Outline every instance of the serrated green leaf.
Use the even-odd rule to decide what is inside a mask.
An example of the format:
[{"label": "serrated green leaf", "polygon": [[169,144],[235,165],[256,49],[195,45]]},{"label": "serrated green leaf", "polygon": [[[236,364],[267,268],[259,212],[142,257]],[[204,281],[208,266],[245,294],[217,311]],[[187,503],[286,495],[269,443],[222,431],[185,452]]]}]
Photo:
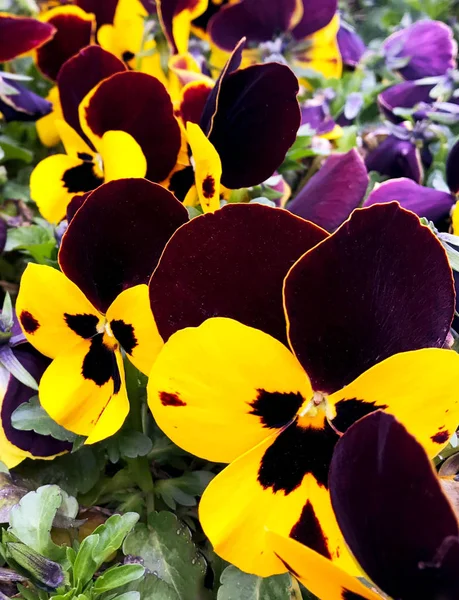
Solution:
[{"label": "serrated green leaf", "polygon": [[145,569],[141,564],[126,564],[125,565],[117,566],[111,568],[106,571],[99,577],[97,579],[92,589],[93,593],[99,594],[108,591],[121,587],[135,581],[144,575]]},{"label": "serrated green leaf", "polygon": [[230,565],[224,571],[221,577],[221,586],[218,591],[217,600],[291,600],[293,591],[291,576],[287,574],[263,578],[248,574],[241,571],[234,566]]},{"label": "serrated green leaf", "polygon": [[34,396],[27,402],[20,405],[13,413],[11,419],[13,427],[19,430],[26,431],[34,431],[39,434],[45,435],[49,435],[56,439],[63,441],[73,442],[77,436],[62,427],[55,422],[51,418],[42,407],[39,401],[38,396]]},{"label": "serrated green leaf", "polygon": [[198,552],[191,538],[189,530],[170,512],[151,513],[149,520],[150,528],[140,523],[127,538],[123,546],[123,553],[141,557],[146,568],[163,581],[175,592],[177,600],[195,600],[200,597],[203,589],[206,566],[204,559]]},{"label": "serrated green leaf", "polygon": [[145,456],[152,450],[152,442],[150,438],[140,432],[130,430],[132,431],[121,431],[117,437],[117,439],[120,455],[129,458],[135,458],[139,456]]}]

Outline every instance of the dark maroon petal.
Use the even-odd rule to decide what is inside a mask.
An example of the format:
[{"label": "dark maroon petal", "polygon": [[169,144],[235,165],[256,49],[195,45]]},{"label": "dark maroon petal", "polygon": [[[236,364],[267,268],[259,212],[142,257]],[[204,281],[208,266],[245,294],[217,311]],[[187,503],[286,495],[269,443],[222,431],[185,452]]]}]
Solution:
[{"label": "dark maroon petal", "polygon": [[188,220],[187,210],[167,189],[143,179],[121,179],[104,184],[91,193],[74,216],[63,238],[59,254],[59,261],[62,271],[79,287],[98,310],[104,313],[120,292],[135,285],[147,282],[157,263],[166,243],[177,228]]},{"label": "dark maroon petal", "polygon": [[0,218],[0,253],[3,252],[4,247],[5,247],[7,236],[7,223],[4,218]]},{"label": "dark maroon petal", "polygon": [[286,327],[282,304],[282,282],[288,270],[298,257],[326,237],[324,231],[284,210],[264,206],[260,204],[240,205],[227,205],[215,213],[197,217],[176,232],[167,245],[160,262],[149,283],[151,307],[161,336],[166,340],[175,332],[185,327],[199,325],[208,318],[218,316],[233,318],[247,325],[260,329],[286,343]]},{"label": "dark maroon petal", "polygon": [[171,99],[164,85],[154,77],[143,73],[129,71],[116,74],[102,82],[94,94],[86,110],[87,124],[96,136],[102,137],[106,131],[119,130],[127,132],[139,143],[147,160],[147,172],[146,177],[152,181],[159,182],[165,180],[175,166],[181,142],[180,128],[174,116]]},{"label": "dark maroon petal", "polygon": [[[231,51],[242,37],[246,37],[249,42],[258,42],[269,41],[280,33],[289,31],[292,17],[296,7],[296,0],[265,0],[261,2],[257,0],[241,0],[243,1],[225,6],[210,20],[208,28],[212,41],[223,50]],[[314,10],[317,12],[317,5]]]},{"label": "dark maroon petal", "polygon": [[363,206],[367,206],[394,201],[398,201],[402,207],[415,213],[420,217],[424,217],[432,221],[438,221],[448,216],[456,201],[455,197],[448,193],[419,185],[410,179],[402,178],[387,181],[381,184],[373,190],[365,201]]},{"label": "dark maroon petal", "polygon": [[344,65],[351,67],[356,67],[364,53],[366,49],[364,42],[356,32],[344,24],[342,24],[338,30],[337,39],[340,53]]},{"label": "dark maroon petal", "polygon": [[338,6],[337,0],[322,0],[318,3],[317,0],[302,0],[303,8],[303,14],[302,18],[292,31],[293,36],[298,40],[301,40],[321,29],[330,23],[337,10]]},{"label": "dark maroon petal", "polygon": [[199,0],[157,0],[157,8],[161,19],[161,23],[165,34],[173,53],[178,53],[178,49],[173,34],[173,21],[175,17],[185,10],[193,11],[199,3]]},{"label": "dark maroon petal", "polygon": [[311,379],[314,389],[329,393],[340,389],[375,364],[396,353],[428,347],[443,347],[454,313],[454,292],[451,270],[444,249],[431,231],[420,223],[419,218],[394,202],[357,210],[332,236],[302,257],[291,270],[286,280],[284,292],[286,311],[289,323],[289,338],[292,348]]},{"label": "dark maroon petal", "polygon": [[390,36],[383,45],[388,65],[400,58],[409,58],[408,64],[401,68],[396,68],[405,79],[414,80],[430,76],[443,75],[450,69],[454,68],[457,55],[457,45],[454,40],[452,30],[442,22],[429,20],[422,20]]},{"label": "dark maroon petal", "polygon": [[94,14],[96,18],[97,28],[104,24],[112,24],[114,18],[118,0],[76,0],[75,4],[77,5],[88,13]]},{"label": "dark maroon petal", "polygon": [[[52,456],[71,449],[71,444],[57,440],[51,437],[38,434],[33,431],[21,431],[14,428],[11,423],[11,415],[21,404],[29,401],[31,397],[36,395],[36,391],[26,386],[10,375],[6,392],[2,402],[1,415],[2,426],[6,437],[11,443],[22,450],[30,452],[33,456],[42,457]],[[14,349],[15,356],[37,382],[38,381],[49,364],[50,360],[45,357],[28,344],[23,344]]]},{"label": "dark maroon petal", "polygon": [[50,102],[26,88],[18,82],[8,79],[8,86],[13,87],[18,93],[11,95],[0,95],[0,112],[6,122],[15,121],[34,121],[48,114],[52,111],[52,105]]},{"label": "dark maroon petal", "polygon": [[201,120],[202,114],[211,90],[208,83],[204,82],[197,82],[185,87],[182,92],[182,100],[180,104],[180,114],[184,122],[190,121],[194,123],[199,124]]},{"label": "dark maroon petal", "polygon": [[54,35],[56,30],[52,24],[41,22],[36,19],[15,17],[11,15],[4,14],[0,14],[0,62],[6,62],[35,48],[49,41]]},{"label": "dark maroon petal", "polygon": [[241,63],[243,50],[247,39],[242,37],[234,48],[228,60],[222,70],[211,92],[208,97],[202,113],[200,125],[205,134],[208,136],[213,126],[213,122],[217,108],[217,103],[222,84],[230,74],[238,69]]},{"label": "dark maroon petal", "polygon": [[448,500],[443,493],[437,477],[423,448],[392,415],[379,411],[360,420],[348,429],[336,446],[331,465],[329,481],[332,503],[340,527],[348,546],[367,575],[390,597],[406,600],[435,599],[453,600],[459,597],[459,571],[457,567],[459,559],[459,532],[457,520]]},{"label": "dark maroon petal", "polygon": [[78,51],[91,43],[94,23],[92,21],[84,19],[77,15],[71,13],[67,14],[58,14],[50,18],[49,23],[55,27],[57,31],[52,40],[37,49],[37,64],[42,73],[50,79],[55,81],[62,66],[68,59],[75,55]]},{"label": "dark maroon petal", "polygon": [[421,183],[423,176],[423,168],[418,148],[411,141],[400,139],[393,135],[389,135],[376,149],[368,153],[365,160],[365,164],[368,171],[376,171],[391,178],[396,178],[405,177],[411,179],[417,183]]},{"label": "dark maroon petal", "polygon": [[332,232],[348,218],[354,209],[360,205],[365,195],[369,180],[366,168],[357,151],[353,149],[345,154],[339,154],[330,156],[321,168],[300,191],[293,201],[288,205],[288,209],[293,213],[321,226],[328,231]]},{"label": "dark maroon petal", "polygon": [[317,135],[322,135],[331,132],[334,128],[337,125],[330,115],[326,107],[325,101],[318,103],[314,100],[310,100],[301,106],[301,125],[307,124],[314,130]]},{"label": "dark maroon petal", "polygon": [[406,119],[393,113],[394,108],[406,108],[411,109],[420,103],[431,103],[435,100],[430,97],[430,92],[434,86],[433,84],[422,84],[412,81],[406,81],[392,86],[383,91],[378,97],[378,101],[379,107],[386,118],[395,123],[403,122]]},{"label": "dark maroon petal", "polygon": [[82,130],[79,119],[78,108],[81,102],[90,91],[103,80],[118,72],[126,71],[125,64],[112,54],[104,50],[99,46],[94,45],[84,48],[64,64],[59,72],[57,80],[63,115],[67,123],[88,143],[92,145]]},{"label": "dark maroon petal", "polygon": [[298,87],[298,80],[288,67],[277,63],[268,63],[261,65],[255,65],[232,73],[222,82],[212,129],[209,138],[215,147],[222,161],[222,184],[231,189],[254,186],[268,179],[284,160],[287,151],[295,140],[301,117],[297,99]]},{"label": "dark maroon petal", "polygon": [[459,193],[459,139],[453,146],[450,151],[447,158],[446,165],[446,178],[449,189],[455,194]]},{"label": "dark maroon petal", "polygon": [[220,11],[223,7],[229,3],[229,0],[209,0],[207,9],[204,12],[204,13],[192,21],[192,25],[195,29],[200,30],[201,33],[207,33],[208,29],[208,25],[212,17]]},{"label": "dark maroon petal", "polygon": [[78,210],[83,204],[92,192],[91,191],[83,194],[75,195],[71,200],[67,207],[66,214],[66,218],[69,224],[73,218]]}]

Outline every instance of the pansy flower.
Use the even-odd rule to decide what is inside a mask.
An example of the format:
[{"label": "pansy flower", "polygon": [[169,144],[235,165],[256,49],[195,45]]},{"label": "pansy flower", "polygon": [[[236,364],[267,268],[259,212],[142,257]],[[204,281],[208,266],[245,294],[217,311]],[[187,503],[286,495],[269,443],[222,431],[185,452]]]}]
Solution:
[{"label": "pansy flower", "polygon": [[[157,5],[158,13],[162,27],[170,47],[173,54],[186,54],[188,51],[188,45],[191,27],[191,22],[202,15],[208,7],[208,0],[158,0]],[[233,44],[230,49],[231,51],[235,44]],[[238,42],[241,36],[235,41]]]},{"label": "pansy flower", "polygon": [[165,179],[175,166],[181,142],[180,128],[174,116],[172,103],[164,86],[155,78],[146,74],[126,71],[122,62],[114,56],[96,47],[89,47],[65,65],[59,76],[59,87],[64,119],[58,125],[66,153],[49,156],[39,163],[31,175],[31,197],[37,204],[41,214],[51,222],[57,222],[64,217],[67,206],[73,196],[93,190],[105,181],[127,177],[146,177],[152,181],[159,182]]},{"label": "pansy flower", "polygon": [[88,436],[87,443],[93,443],[112,435],[121,427],[129,410],[129,405],[124,379],[122,352],[143,372],[148,371],[162,343],[149,308],[147,282],[167,241],[174,231],[188,219],[187,210],[165,188],[143,179],[124,179],[105,184],[92,193],[76,213],[63,237],[58,257],[62,272],[50,267],[29,263],[22,277],[17,303],[17,314],[26,338],[34,347],[53,360],[41,379],[38,393],[42,406],[57,423],[79,435]]},{"label": "pansy flower", "polygon": [[337,40],[340,53],[343,64],[348,68],[355,69],[359,63],[366,49],[364,42],[361,38],[351,27],[344,23],[341,23],[337,36]]},{"label": "pansy flower", "polygon": [[401,600],[437,599],[454,600],[459,596],[459,577],[457,566],[459,555],[459,530],[457,518],[449,501],[443,492],[436,474],[423,448],[409,432],[392,416],[378,411],[362,419],[348,430],[337,444],[331,464],[329,482],[333,508],[347,544],[358,562],[369,578],[379,589],[367,587],[322,556],[293,540],[274,533],[269,534],[269,545],[291,573],[321,600],[380,600],[386,598]]},{"label": "pansy flower", "polygon": [[[431,456],[438,454],[456,428],[459,415],[458,377],[459,357],[455,352],[442,349],[454,314],[454,292],[451,271],[444,250],[433,234],[416,216],[393,203],[355,211],[349,221],[296,261],[284,281],[284,335],[290,348],[264,331],[226,317],[212,317],[198,327],[182,329],[170,337],[153,366],[148,385],[149,404],[159,426],[177,445],[208,460],[230,463],[209,485],[200,501],[200,521],[217,554],[245,571],[265,576],[286,571],[285,565],[267,548],[266,531],[270,528],[299,541],[350,570],[354,569],[332,511],[328,488],[329,465],[338,436],[360,418],[380,408],[394,414],[417,437]],[[175,290],[183,290],[182,281],[177,278],[163,291],[173,314]],[[269,268],[259,269],[257,278],[269,280]],[[245,288],[238,287],[239,303],[244,306]],[[152,289],[155,273],[150,283],[150,299],[156,297]],[[173,237],[160,262],[174,244]],[[199,356],[199,361],[189,361],[189,356]],[[161,316],[153,308],[157,324]],[[185,232],[192,222],[177,233]]]}]

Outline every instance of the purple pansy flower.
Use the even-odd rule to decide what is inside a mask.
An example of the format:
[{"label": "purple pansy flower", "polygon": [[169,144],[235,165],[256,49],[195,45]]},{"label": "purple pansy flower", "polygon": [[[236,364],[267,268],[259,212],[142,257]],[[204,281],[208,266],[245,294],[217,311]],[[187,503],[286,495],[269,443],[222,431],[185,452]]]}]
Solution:
[{"label": "purple pansy flower", "polygon": [[344,23],[341,23],[337,36],[338,45],[343,64],[349,67],[354,68],[358,65],[366,49],[365,45],[362,39],[354,30]]}]

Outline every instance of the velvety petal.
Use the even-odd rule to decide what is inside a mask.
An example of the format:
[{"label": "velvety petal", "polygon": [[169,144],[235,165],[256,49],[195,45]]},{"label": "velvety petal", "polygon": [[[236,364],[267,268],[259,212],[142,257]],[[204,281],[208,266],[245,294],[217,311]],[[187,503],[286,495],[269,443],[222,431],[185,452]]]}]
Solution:
[{"label": "velvety petal", "polygon": [[90,144],[81,127],[78,111],[79,105],[88,93],[103,80],[118,72],[126,71],[124,63],[110,53],[104,50],[99,46],[93,45],[84,48],[64,64],[59,73],[57,80],[63,115],[66,121],[86,142]]},{"label": "velvety petal", "polygon": [[37,65],[43,74],[52,80],[56,80],[60,69],[65,62],[83,48],[91,43],[94,29],[94,17],[88,14],[77,6],[67,5],[52,9],[41,15],[41,19],[52,25],[56,29],[56,33],[51,41],[37,49],[36,54]]},{"label": "velvety petal", "polygon": [[270,177],[284,159],[287,151],[295,140],[301,117],[297,99],[298,87],[298,80],[288,67],[275,63],[250,66],[230,74],[222,82],[218,98],[217,108],[209,138],[220,156],[222,163],[222,184],[231,189],[253,186],[260,183]]},{"label": "velvety petal", "polygon": [[449,215],[456,200],[452,194],[419,185],[410,179],[402,178],[398,179],[393,179],[376,186],[365,201],[363,206],[369,206],[394,201],[398,201],[402,207],[415,213],[420,217],[424,217],[430,220],[435,221],[441,220]]},{"label": "velvety petal", "polygon": [[140,146],[147,161],[148,168],[146,177],[152,181],[160,182],[166,178],[175,166],[181,143],[180,127],[174,116],[171,99],[164,86],[155,78],[146,74],[131,71],[116,74],[104,81],[92,92],[87,96],[80,106],[80,121],[84,131],[96,147],[106,131],[120,130],[130,134]]},{"label": "velvety petal", "polygon": [[361,204],[367,188],[369,180],[365,166],[357,151],[353,149],[345,154],[339,154],[330,156],[319,171],[314,175],[289,204],[288,208],[291,212],[320,226],[329,231],[333,231],[347,219],[353,210]]},{"label": "velvety petal", "polygon": [[88,13],[91,13],[95,15],[98,29],[102,24],[109,24],[113,22],[118,0],[76,0],[74,3]]},{"label": "velvety petal", "polygon": [[285,283],[284,294],[290,344],[311,379],[314,389],[326,392],[337,391],[375,364],[394,354],[426,347],[442,347],[448,333],[454,311],[454,296],[451,270],[443,248],[432,232],[420,223],[417,216],[400,208],[396,202],[356,210],[348,221],[332,235],[302,257],[289,272]]},{"label": "velvety petal", "polygon": [[[21,431],[13,427],[11,421],[12,414],[21,404],[29,401],[31,397],[36,395],[35,391],[21,383],[11,375],[5,374],[5,388],[2,384],[0,413],[1,417],[0,436],[0,460],[10,469],[27,457],[42,458],[51,458],[58,454],[71,449],[71,444],[57,440],[51,437],[38,434],[33,431]],[[15,356],[26,370],[38,381],[49,364],[47,359],[28,344],[23,344],[14,350]]]},{"label": "velvety petal", "polygon": [[161,260],[150,281],[150,302],[161,335],[165,341],[175,332],[186,327],[197,326],[213,316],[228,317],[261,330],[286,343],[286,329],[282,303],[282,286],[284,277],[294,262],[304,253],[326,237],[326,232],[283,210],[256,204],[235,204],[226,206],[215,213],[197,217],[176,232],[164,250]]},{"label": "velvety petal", "polygon": [[446,165],[446,177],[447,183],[449,188],[453,194],[459,194],[459,139],[453,146],[450,151],[447,158]]},{"label": "velvety petal", "polygon": [[210,93],[211,93],[212,87],[209,83],[201,81],[194,81],[185,85],[181,92],[180,115],[184,122],[190,121],[197,124],[200,123],[204,108]]},{"label": "velvety petal", "polygon": [[0,95],[0,112],[6,122],[15,121],[34,121],[50,113],[52,109],[51,103],[37,94],[29,90],[19,83],[12,80],[8,80],[8,85],[16,90],[18,93],[11,95]]},{"label": "velvety petal", "polygon": [[19,17],[9,14],[0,12],[0,62],[5,62],[30,51],[37,47],[42,45],[50,40],[56,32],[55,27],[50,23],[44,23],[35,19]]},{"label": "velvety petal", "polygon": [[337,12],[338,4],[337,0],[323,0],[319,3],[315,0],[302,0],[303,8],[303,16],[297,25],[293,28],[292,33],[295,39],[302,40],[327,26]]},{"label": "velvety petal", "polygon": [[290,351],[278,341],[262,332],[226,318],[211,318],[197,328],[187,328],[178,332],[169,340],[153,365],[148,384],[148,403],[157,423],[174,442],[191,453],[211,461],[230,462],[292,421],[304,400],[313,396],[308,378]]},{"label": "velvety petal", "polygon": [[83,291],[85,295],[100,311],[105,312],[116,297],[127,288],[147,282],[158,261],[166,243],[177,228],[188,220],[188,213],[181,203],[166,189],[143,179],[121,179],[103,185],[91,194],[74,216],[62,240],[59,255],[59,263],[64,273]]},{"label": "velvety petal", "polygon": [[361,37],[352,29],[342,22],[337,37],[338,44],[343,64],[350,67],[356,67],[358,64],[366,49],[365,45]]},{"label": "velvety petal", "polygon": [[[225,6],[210,20],[208,28],[212,41],[221,49],[231,51],[242,37],[246,37],[249,42],[258,42],[269,41],[280,33],[290,31],[292,20],[296,14],[297,4],[296,0],[267,0],[261,3],[257,0],[242,0],[236,3],[231,3]],[[320,12],[315,5],[313,14]],[[311,20],[311,10],[308,16]]]},{"label": "velvety petal", "polygon": [[157,9],[160,17],[162,28],[174,53],[185,53],[187,50],[191,21],[195,18],[199,17],[207,8],[207,0],[157,0]]},{"label": "velvety petal", "polygon": [[342,62],[337,40],[337,36],[340,24],[339,14],[337,12],[328,24],[308,37],[306,43],[299,44],[293,55],[294,59],[292,65],[299,69],[310,69],[322,74],[326,79],[331,78],[340,78],[342,73]]},{"label": "velvety petal", "polygon": [[400,139],[393,135],[389,135],[377,148],[369,152],[364,160],[368,171],[376,171],[391,178],[396,178],[405,177],[419,183],[423,180],[423,168],[420,155],[419,150],[411,141]]},{"label": "velvety petal", "polygon": [[403,122],[404,118],[393,113],[394,108],[413,108],[420,103],[432,103],[434,99],[430,97],[430,92],[434,86],[433,84],[423,84],[413,81],[408,81],[396,84],[386,89],[378,95],[378,105],[386,118],[395,123]]},{"label": "velvety petal", "polygon": [[436,475],[422,447],[392,416],[378,412],[356,423],[343,437],[336,447],[330,474],[330,486],[333,505],[340,527],[353,554],[371,579],[386,593],[392,597],[413,600],[420,598],[457,598],[459,593],[459,576],[456,566],[459,553],[459,531],[456,517],[440,486]]},{"label": "velvety petal", "polygon": [[448,70],[455,67],[457,52],[457,44],[454,39],[452,29],[442,22],[429,20],[421,20],[389,36],[383,46],[389,66],[392,59],[409,58],[409,63],[405,66],[397,69],[406,80],[414,80],[429,76],[444,75]]}]

